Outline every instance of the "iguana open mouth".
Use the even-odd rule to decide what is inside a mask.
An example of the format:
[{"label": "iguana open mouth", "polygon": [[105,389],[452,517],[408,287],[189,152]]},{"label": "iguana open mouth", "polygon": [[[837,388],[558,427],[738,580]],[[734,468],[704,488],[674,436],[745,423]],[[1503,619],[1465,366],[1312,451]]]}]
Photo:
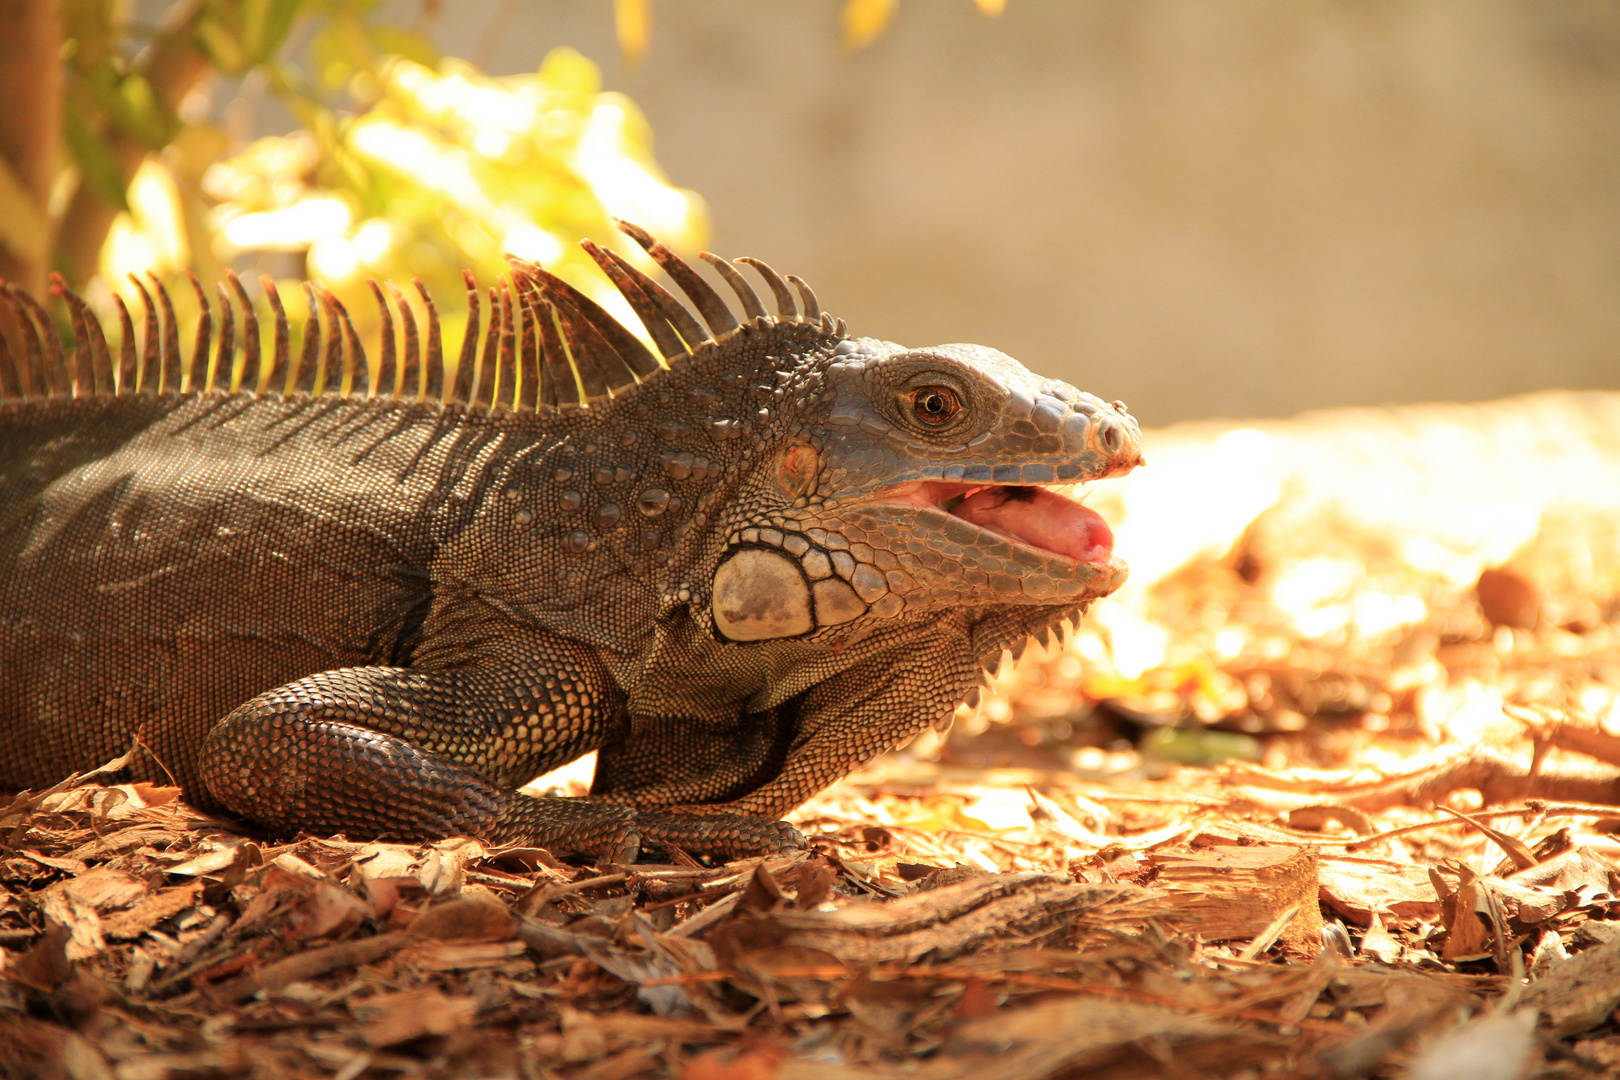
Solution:
[{"label": "iguana open mouth", "polygon": [[1046,488],[1026,485],[992,485],[921,481],[901,486],[884,494],[884,501],[934,507],[1013,542],[1080,563],[1107,564],[1113,553],[1113,533],[1103,518],[1092,509]]}]

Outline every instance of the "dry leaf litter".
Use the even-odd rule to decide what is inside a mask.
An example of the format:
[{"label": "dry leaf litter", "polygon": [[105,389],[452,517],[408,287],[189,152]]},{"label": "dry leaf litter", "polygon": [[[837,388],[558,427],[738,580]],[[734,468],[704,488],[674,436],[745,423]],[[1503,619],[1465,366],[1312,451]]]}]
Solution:
[{"label": "dry leaf litter", "polygon": [[[0,804],[0,1075],[88,1080],[182,1077],[677,1077],[687,1080],[1112,1077],[1614,1077],[1620,1060],[1620,394],[1545,394],[1484,405],[1333,411],[1270,424],[1196,424],[1151,434],[1146,469],[1085,495],[1116,527],[1133,579],[1071,632],[1007,658],[979,706],[826,792],[794,817],[813,845],[802,854],[708,867],[675,850],[631,866],[560,861],[541,849],[496,850],[466,837],[415,845],[266,837],[192,810],[173,791],[92,774]],[[578,794],[588,783],[589,762],[538,782]]]}]

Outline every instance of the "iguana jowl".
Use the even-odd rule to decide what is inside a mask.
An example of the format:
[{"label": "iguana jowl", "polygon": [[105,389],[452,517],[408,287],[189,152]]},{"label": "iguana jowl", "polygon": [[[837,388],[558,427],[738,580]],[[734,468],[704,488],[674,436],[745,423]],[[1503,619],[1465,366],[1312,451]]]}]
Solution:
[{"label": "iguana jowl", "polygon": [[[131,775],[178,780],[190,797],[278,830],[419,839],[459,833],[625,857],[651,841],[724,856],[802,843],[778,818],[847,772],[952,714],[1005,649],[1078,613],[1124,581],[1106,524],[1050,487],[1122,473],[1140,462],[1138,427],[1125,411],[977,345],[914,349],[846,334],[803,283],[748,259],[779,307],[772,317],[734,264],[704,255],[739,297],[742,322],[694,270],[638,228],[624,225],[690,300],[702,320],[619,253],[584,243],[644,323],[663,360],[583,295],[539,267],[517,261],[491,306],[481,352],[477,288],[454,384],[445,385],[437,318],[424,289],[427,346],[401,293],[386,303],[376,380],[342,304],[312,285],[303,348],[293,355],[286,312],[269,286],[275,345],[261,354],[255,309],[235,278],[221,296],[217,350],[206,300],[187,364],[168,295],[144,296],[142,335],[119,300],[123,335],[116,363],[93,315],[69,292],[75,347],[66,353],[37,302],[7,285],[0,315],[0,456],[0,783],[38,787],[142,745]],[[600,752],[590,799],[533,798],[515,786],[594,749]]]}]

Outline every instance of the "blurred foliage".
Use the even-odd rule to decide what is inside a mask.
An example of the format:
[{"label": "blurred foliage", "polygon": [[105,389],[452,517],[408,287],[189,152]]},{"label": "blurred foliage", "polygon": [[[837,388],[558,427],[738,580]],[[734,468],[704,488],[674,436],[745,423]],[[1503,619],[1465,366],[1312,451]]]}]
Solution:
[{"label": "blurred foliage", "polygon": [[[181,276],[189,269],[206,282],[233,266],[250,279],[265,271],[283,282],[318,275],[344,299],[364,331],[377,317],[365,278],[422,279],[441,301],[449,332],[454,333],[465,266],[489,284],[505,267],[505,251],[543,263],[625,318],[630,309],[573,242],[584,235],[612,245],[649,267],[645,254],[613,229],[611,216],[641,222],[677,248],[693,249],[703,240],[705,214],[699,197],[668,185],[651,155],[651,131],[632,101],[602,90],[598,67],[571,49],[554,49],[535,73],[492,79],[464,61],[441,57],[424,34],[373,20],[377,0],[182,0],[167,7],[157,25],[138,24],[122,0],[64,0],[60,164],[44,223],[9,169],[0,169],[0,242],[26,260],[55,267],[107,314],[113,288],[127,289],[127,274],[152,270],[171,288],[186,324],[195,306]],[[646,0],[615,0],[616,26],[627,61],[645,51],[649,28]],[[280,101],[297,121],[292,132],[245,143],[239,133],[266,94]],[[421,8],[424,20],[442,13],[431,0]]]},{"label": "blurred foliage", "polygon": [[[842,13],[843,43],[846,48],[852,51],[866,48],[884,32],[891,20],[898,5],[898,0],[846,0]],[[984,16],[995,17],[1004,11],[1006,0],[973,0]]]},{"label": "blurred foliage", "polygon": [[[441,57],[424,33],[375,21],[376,0],[176,0],[156,26],[135,23],[127,0],[63,0],[62,152],[48,220],[43,223],[8,169],[0,171],[0,243],[28,260],[50,262],[80,288],[91,271],[120,288],[128,273],[152,270],[173,283],[188,269],[207,281],[232,266],[289,280],[313,275],[327,280],[364,325],[375,319],[365,278],[422,279],[443,300],[461,293],[461,267],[471,267],[486,283],[502,270],[505,251],[546,264],[623,317],[631,313],[572,241],[588,235],[647,263],[638,247],[620,241],[609,216],[635,219],[681,249],[700,244],[705,218],[698,196],[669,186],[653,161],[649,128],[632,101],[602,90],[599,69],[572,49],[555,49],[533,74],[491,79],[463,60]],[[215,116],[244,115],[268,92],[296,117],[297,130],[242,145]],[[866,47],[887,28],[898,0],[847,0],[842,33],[849,48]],[[615,28],[624,60],[635,64],[647,49],[652,28],[648,0],[613,0]],[[91,300],[105,309],[110,297],[106,284],[90,284]],[[421,23],[443,15],[445,4],[424,0]],[[221,111],[212,97],[234,81],[234,98]],[[987,15],[999,14],[1005,0],[974,0]],[[176,288],[183,309],[191,290]]]},{"label": "blurred foliage", "polygon": [[627,64],[634,65],[644,56],[650,39],[651,20],[648,0],[614,0],[616,34],[621,52]]},{"label": "blurred foliage", "polygon": [[[602,90],[597,66],[569,48],[553,49],[536,73],[491,79],[463,61],[439,56],[424,36],[365,20],[370,4],[351,0],[269,3],[262,21],[211,22],[206,45],[222,74],[250,71],[295,114],[301,126],[289,134],[259,139],[229,155],[225,130],[206,119],[180,125],[136,174],[103,249],[101,273],[108,282],[153,266],[170,273],[190,267],[207,278],[231,264],[255,263],[283,278],[321,277],[343,298],[363,328],[375,318],[365,278],[422,279],[445,305],[452,325],[465,266],[487,283],[503,270],[506,251],[544,264],[637,326],[627,306],[573,242],[588,235],[645,261],[642,251],[613,230],[610,215],[635,220],[681,248],[701,243],[705,213],[696,195],[669,186],[651,156],[651,131],[631,100]],[[265,52],[267,42],[286,39],[282,8],[299,8],[320,21],[308,45],[307,71]]]}]

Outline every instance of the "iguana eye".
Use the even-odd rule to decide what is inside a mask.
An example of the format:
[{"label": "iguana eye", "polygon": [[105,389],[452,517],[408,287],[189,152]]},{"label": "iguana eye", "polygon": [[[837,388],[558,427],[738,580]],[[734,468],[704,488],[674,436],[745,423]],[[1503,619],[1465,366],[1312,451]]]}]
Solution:
[{"label": "iguana eye", "polygon": [[941,426],[950,420],[960,411],[961,405],[956,393],[948,387],[940,386],[925,386],[912,393],[913,412],[919,421],[928,426]]}]

